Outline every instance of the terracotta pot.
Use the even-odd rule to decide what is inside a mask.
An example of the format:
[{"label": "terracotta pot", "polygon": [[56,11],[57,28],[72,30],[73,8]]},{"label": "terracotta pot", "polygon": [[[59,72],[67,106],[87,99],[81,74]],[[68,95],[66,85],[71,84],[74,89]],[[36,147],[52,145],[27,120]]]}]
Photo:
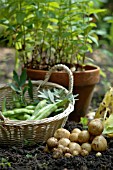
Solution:
[{"label": "terracotta pot", "polygon": [[[79,94],[78,99],[75,104],[75,108],[73,112],[70,114],[69,119],[69,120],[73,120],[77,122],[81,121],[80,120],[80,117],[82,117],[86,115],[88,111],[89,105],[90,105],[93,94],[94,89],[95,85],[99,82],[100,76],[100,68],[96,66],[92,66],[88,65],[89,66],[85,66],[85,71],[81,71],[73,72],[74,80],[73,94]],[[67,73],[62,71],[57,71],[59,72],[53,72],[51,76],[49,81],[59,84],[67,88],[68,88],[69,80],[68,75]],[[44,80],[45,75],[47,71],[41,70],[27,69],[27,73],[28,77],[32,79],[33,80]]]}]

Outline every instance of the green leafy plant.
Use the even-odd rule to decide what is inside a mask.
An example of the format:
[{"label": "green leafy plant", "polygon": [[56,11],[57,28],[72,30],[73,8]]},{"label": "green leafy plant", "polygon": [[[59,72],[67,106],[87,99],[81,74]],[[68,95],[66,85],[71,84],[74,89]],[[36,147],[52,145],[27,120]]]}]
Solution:
[{"label": "green leafy plant", "polygon": [[97,14],[104,11],[103,9],[95,9],[92,1],[88,0],[66,0],[68,1],[62,0],[45,0],[41,1],[31,0],[33,1],[28,0],[24,1],[20,0],[4,0],[6,1],[1,0],[0,15],[0,23],[6,27],[5,36],[9,41],[9,46],[14,46],[19,53],[20,59],[26,68],[41,69],[48,69],[52,66],[58,63],[62,63],[68,65],[75,64],[84,66],[87,58],[87,52],[92,52],[93,50],[92,45],[94,41],[98,46],[97,36],[94,30],[96,26],[91,15],[95,13]]},{"label": "green leafy plant", "polygon": [[76,96],[77,98],[78,94],[77,94],[73,96],[73,95],[74,94],[70,93],[66,95],[65,90],[63,89],[52,88],[54,89],[49,90],[51,89],[43,89],[38,92],[38,98],[41,99],[39,98],[44,99],[45,99],[49,102],[47,103],[52,103],[56,102],[61,101],[66,98],[71,102],[73,102],[73,98],[75,100],[77,100]]},{"label": "green leafy plant", "polygon": [[9,168],[11,167],[11,163],[9,162],[8,161],[6,158],[1,157],[0,162],[0,169],[4,169]]},{"label": "green leafy plant", "polygon": [[87,129],[88,127],[88,118],[86,117],[81,117],[80,122],[83,126],[83,129]]},{"label": "green leafy plant", "polygon": [[113,113],[111,114],[110,115],[107,119],[107,120],[104,121],[104,129],[103,134],[108,135],[109,137],[109,135],[113,136]]},{"label": "green leafy plant", "polygon": [[[67,94],[66,94],[64,90],[56,89],[52,89],[50,90],[46,89],[41,92],[42,91],[39,91],[38,100],[37,98],[38,102],[37,105],[34,105],[34,102],[29,105],[26,106],[24,105],[29,103],[25,103],[25,97],[24,99],[24,103],[22,106],[21,103],[18,99],[20,99],[20,97],[22,97],[21,93],[17,94],[20,96],[15,98],[17,98],[16,102],[20,102],[18,103],[20,104],[18,107],[17,103],[16,104],[14,100],[13,103],[14,103],[16,107],[13,108],[8,110],[6,108],[5,112],[3,109],[2,112],[2,113],[4,116],[13,120],[38,120],[53,116],[54,116],[62,112],[68,107],[69,103],[75,104],[74,103],[74,98],[72,94],[71,93]],[[15,88],[17,92],[17,90],[13,85],[13,89],[15,92]],[[62,97],[59,96],[62,94]],[[23,102],[23,97],[22,100]],[[4,101],[3,102],[4,104]]]},{"label": "green leafy plant", "polygon": [[27,74],[25,69],[23,69],[23,70],[20,76],[19,76],[15,70],[13,72],[13,79],[12,83],[9,84],[9,85],[12,89],[14,93],[13,94],[13,102],[16,107],[26,106],[27,104],[25,97],[25,92],[26,94],[27,90],[30,97],[32,101],[33,99],[33,87],[32,83],[30,79],[29,78],[28,83],[29,84],[25,85],[27,78]]},{"label": "green leafy plant", "polygon": [[[38,120],[46,118],[50,116],[53,116],[62,112],[68,107],[69,103],[75,104],[74,103],[74,97],[76,97],[78,95],[73,96],[73,94],[71,93],[66,93],[65,89],[59,89],[55,88],[49,89],[40,89],[39,87],[36,93],[37,97],[33,98],[33,85],[30,79],[26,83],[27,77],[26,69],[23,69],[20,75],[20,77],[14,69],[13,74],[13,78],[12,83],[9,84],[9,85],[12,90],[12,101],[8,101],[9,103],[8,109],[7,106],[7,97],[4,97],[2,104],[2,115],[6,117],[13,120]],[[26,95],[26,91],[29,96],[31,100],[29,102],[27,99],[25,93]]]}]

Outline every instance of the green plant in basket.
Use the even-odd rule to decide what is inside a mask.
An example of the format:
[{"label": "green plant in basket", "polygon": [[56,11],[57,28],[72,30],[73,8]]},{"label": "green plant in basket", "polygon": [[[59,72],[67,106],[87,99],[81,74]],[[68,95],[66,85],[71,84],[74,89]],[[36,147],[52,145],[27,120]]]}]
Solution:
[{"label": "green plant in basket", "polygon": [[[5,98],[3,99],[2,110],[3,115],[8,118],[15,120],[38,120],[46,118],[52,116],[54,116],[62,112],[68,107],[69,103],[73,103],[74,99],[74,96],[70,93],[66,94],[65,89],[58,89],[54,87],[54,88],[49,89],[45,88],[46,89],[40,89],[36,92],[36,91],[34,92],[37,93],[37,96],[34,100],[33,93],[33,84],[31,80],[28,80],[28,83],[26,83],[27,75],[26,76],[26,71],[24,68],[20,76],[15,72],[17,71],[13,71],[13,81],[9,85],[12,90],[12,101],[10,101],[9,105],[12,105],[8,107],[10,108],[5,107],[7,106],[7,99]],[[28,94],[30,99],[28,103],[28,100],[26,98],[26,91]],[[77,96],[76,94],[75,98]]]},{"label": "green plant in basket", "polygon": [[[67,94],[66,96],[65,91],[66,90],[62,89],[53,88],[52,90],[46,89],[47,90],[43,89],[42,91],[39,91],[38,97],[42,99],[46,99],[47,103],[48,103],[47,107],[42,108],[42,110],[37,113],[39,114],[37,114],[35,118],[35,116],[31,117],[31,119],[35,119],[36,118],[41,119],[43,116],[43,118],[49,116],[54,116],[59,113],[63,112],[67,107],[70,101],[71,104],[73,102],[73,98],[74,100],[78,95],[78,94],[74,96],[73,95],[72,93]],[[39,113],[41,112],[42,114]]]},{"label": "green plant in basket", "polygon": [[73,102],[73,98],[74,100],[78,95],[79,94],[73,95],[71,94],[73,93],[68,93],[66,96],[65,89],[60,89],[54,88],[52,89],[45,89],[39,90],[38,95],[39,100],[41,97],[41,99],[45,99],[49,102],[47,103],[52,103],[56,102],[61,101],[66,98],[71,102]]}]

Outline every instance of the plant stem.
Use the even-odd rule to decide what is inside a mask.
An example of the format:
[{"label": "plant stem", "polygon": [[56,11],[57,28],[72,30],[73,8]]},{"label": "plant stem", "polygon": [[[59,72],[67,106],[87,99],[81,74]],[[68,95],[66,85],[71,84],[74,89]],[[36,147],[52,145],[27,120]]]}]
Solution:
[{"label": "plant stem", "polygon": [[[71,48],[70,51],[71,57],[69,63],[72,63],[73,59],[73,52],[74,54],[73,45],[73,34],[72,36],[73,31],[72,24],[72,19],[70,14],[69,20],[71,32],[71,43],[70,41],[71,45],[72,50]],[[69,0],[69,11],[73,10],[72,9],[72,0]]]}]

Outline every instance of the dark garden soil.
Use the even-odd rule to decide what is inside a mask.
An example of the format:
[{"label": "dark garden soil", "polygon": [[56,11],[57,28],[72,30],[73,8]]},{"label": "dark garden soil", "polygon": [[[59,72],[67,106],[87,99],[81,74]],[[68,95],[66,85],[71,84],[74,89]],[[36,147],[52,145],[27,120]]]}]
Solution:
[{"label": "dark garden soil", "polygon": [[[82,156],[76,156],[68,158],[64,157],[56,159],[52,157],[52,153],[48,153],[44,152],[45,143],[38,144],[35,146],[30,147],[18,148],[14,146],[10,148],[4,147],[6,148],[0,148],[0,169],[19,170],[112,170],[113,168],[113,139],[111,139],[107,138],[108,144],[108,148],[106,151],[102,152],[102,155],[100,156],[96,156],[96,152],[92,151],[89,155],[84,157]],[[74,122],[67,121],[65,128],[69,130],[70,132],[73,128],[77,127],[81,128],[81,125]]]}]

